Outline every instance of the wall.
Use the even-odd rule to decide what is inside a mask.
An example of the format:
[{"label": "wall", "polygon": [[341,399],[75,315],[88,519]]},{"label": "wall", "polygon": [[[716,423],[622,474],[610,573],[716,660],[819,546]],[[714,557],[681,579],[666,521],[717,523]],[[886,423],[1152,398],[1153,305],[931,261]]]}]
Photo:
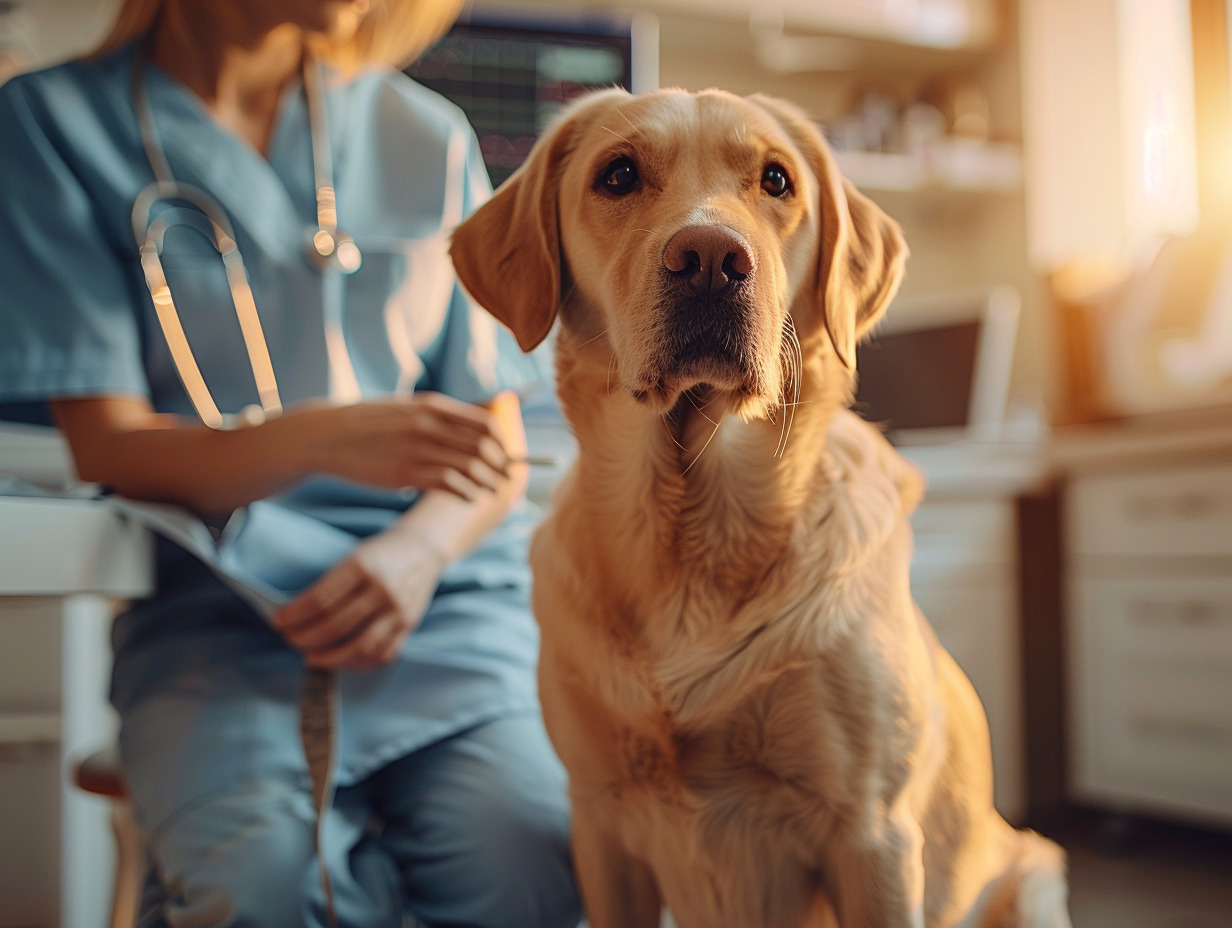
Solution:
[{"label": "wall", "polygon": [[[990,52],[945,52],[864,40],[834,43],[834,55],[843,57],[844,70],[776,75],[757,62],[746,23],[730,19],[711,19],[660,12],[660,83],[694,89],[717,86],[739,93],[764,92],[792,99],[820,120],[831,119],[849,109],[857,95],[869,88],[880,89],[896,98],[909,100],[932,83],[960,78],[980,86],[989,101],[992,138],[1017,142],[1022,137],[1016,21],[1012,4],[1005,5],[1005,35]],[[909,296],[977,285],[1011,283],[1022,292],[1024,303],[1011,395],[1022,401],[1053,406],[1057,380],[1050,303],[1042,280],[1027,267],[1024,199],[1020,192],[986,194],[931,190],[917,193],[869,192],[902,225],[913,253],[902,293]],[[48,62],[90,47],[104,32],[118,0],[28,0],[21,12],[38,58]],[[597,6],[582,0],[536,0],[539,9],[579,11]],[[526,8],[521,0],[483,0],[488,7]]]},{"label": "wall", "polygon": [[86,51],[101,39],[118,4],[118,0],[18,0],[17,13],[10,14],[12,30],[18,33],[28,49],[34,64],[43,66]]}]

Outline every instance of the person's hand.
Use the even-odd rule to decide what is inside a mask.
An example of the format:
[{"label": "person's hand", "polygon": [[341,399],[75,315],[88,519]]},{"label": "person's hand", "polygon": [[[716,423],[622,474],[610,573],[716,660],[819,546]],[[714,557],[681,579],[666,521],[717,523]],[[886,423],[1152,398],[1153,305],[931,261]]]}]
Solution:
[{"label": "person's hand", "polygon": [[280,430],[295,430],[292,439],[303,443],[311,470],[331,473],[360,483],[389,488],[442,489],[469,501],[483,490],[499,491],[508,477],[509,459],[500,422],[492,411],[439,393],[422,392],[394,399],[368,401],[346,406],[310,405],[293,410],[270,424]]},{"label": "person's hand", "polygon": [[303,653],[309,666],[331,669],[364,670],[390,663],[399,653],[408,634],[419,625],[448,560],[424,539],[394,529],[369,539],[274,616],[273,625],[290,645]]}]

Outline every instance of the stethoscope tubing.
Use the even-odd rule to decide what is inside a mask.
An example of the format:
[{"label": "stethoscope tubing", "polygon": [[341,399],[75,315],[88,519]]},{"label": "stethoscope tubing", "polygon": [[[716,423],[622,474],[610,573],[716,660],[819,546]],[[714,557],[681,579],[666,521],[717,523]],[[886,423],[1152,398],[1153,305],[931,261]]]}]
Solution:
[{"label": "stethoscope tubing", "polygon": [[[236,236],[225,211],[210,194],[198,187],[175,180],[160,142],[145,81],[143,55],[133,57],[132,92],[140,137],[155,180],[137,193],[131,213],[132,227],[148,289],[176,371],[200,419],[211,428],[224,428],[228,420],[218,409],[189,344],[161,260],[165,235],[174,222],[153,214],[156,204],[170,200],[180,201],[203,214],[210,224],[213,245],[223,261],[228,286],[258,391],[262,419],[274,418],[283,411],[271,357]],[[359,267],[363,257],[352,236],[338,230],[332,160],[320,66],[305,49],[303,72],[304,89],[308,107],[317,209],[317,230],[306,237],[305,253],[309,261],[324,272],[354,273]]]}]

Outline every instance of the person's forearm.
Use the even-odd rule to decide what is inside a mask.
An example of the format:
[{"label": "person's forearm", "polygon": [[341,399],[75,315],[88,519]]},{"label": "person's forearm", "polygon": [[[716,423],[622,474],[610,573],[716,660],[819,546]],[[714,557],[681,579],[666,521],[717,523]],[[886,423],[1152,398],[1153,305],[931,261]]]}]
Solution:
[{"label": "person's forearm", "polygon": [[91,461],[79,462],[81,479],[107,484],[119,493],[133,498],[176,503],[204,514],[223,513],[288,488],[314,469],[300,445],[277,420],[264,425],[224,431],[182,424],[132,430],[110,436]]},{"label": "person's forearm", "polygon": [[452,563],[468,553],[493,529],[500,524],[519,500],[524,496],[527,483],[527,465],[520,464],[511,466],[511,476],[499,492],[485,491],[469,501],[440,490],[427,491],[389,531],[414,540],[439,556],[443,564]]},{"label": "person's forearm", "polygon": [[[529,481],[529,464],[511,464],[507,476],[496,491],[483,491],[469,501],[441,491],[428,491],[390,530],[396,533],[402,533],[435,553],[444,564],[452,563],[472,550],[486,534],[499,524],[525,495]],[[514,458],[526,456],[527,442],[518,399],[512,392],[504,392],[492,398],[489,408],[496,418],[505,450]]]},{"label": "person's forearm", "polygon": [[204,514],[223,513],[285,489],[312,473],[325,473],[374,487],[447,490],[461,497],[495,496],[484,505],[507,506],[526,481],[525,475],[505,476],[506,455],[522,456],[526,449],[516,397],[501,393],[492,399],[490,411],[437,394],[427,393],[351,405],[303,404],[263,424],[220,432],[152,411],[145,400],[126,396],[52,400],[53,413],[70,446],[80,479],[107,485],[132,498],[177,503]]}]

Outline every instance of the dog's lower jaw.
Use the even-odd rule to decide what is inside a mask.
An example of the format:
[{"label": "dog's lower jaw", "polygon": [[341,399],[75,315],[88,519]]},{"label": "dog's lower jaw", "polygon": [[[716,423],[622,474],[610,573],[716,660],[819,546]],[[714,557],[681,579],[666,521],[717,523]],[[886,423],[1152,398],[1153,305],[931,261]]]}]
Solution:
[{"label": "dog's lower jaw", "polygon": [[[775,416],[739,418],[740,396],[711,388],[678,394],[672,417],[665,417],[620,388],[610,347],[592,341],[576,356],[568,351],[569,333],[563,333],[565,350],[557,370],[568,417],[579,442],[579,458],[567,504],[593,536],[595,526],[622,526],[620,539],[597,537],[593,557],[605,560],[604,574],[619,578],[632,600],[640,597],[648,571],[680,578],[692,574],[737,601],[752,593],[776,562],[809,491],[824,474],[825,434],[842,394],[826,390],[821,357],[808,360],[790,385],[793,405],[774,406]],[[627,558],[629,550],[645,554],[644,561]],[[604,553],[609,550],[627,552],[623,557]],[[575,405],[569,397],[586,397]]]},{"label": "dog's lower jaw", "polygon": [[746,420],[772,417],[774,408],[782,402],[780,392],[771,385],[774,374],[757,369],[746,370],[734,364],[726,365],[697,363],[684,370],[674,370],[669,373],[659,373],[653,370],[644,372],[627,388],[629,395],[648,412],[676,421],[691,410],[706,414],[713,422],[730,414]]}]

